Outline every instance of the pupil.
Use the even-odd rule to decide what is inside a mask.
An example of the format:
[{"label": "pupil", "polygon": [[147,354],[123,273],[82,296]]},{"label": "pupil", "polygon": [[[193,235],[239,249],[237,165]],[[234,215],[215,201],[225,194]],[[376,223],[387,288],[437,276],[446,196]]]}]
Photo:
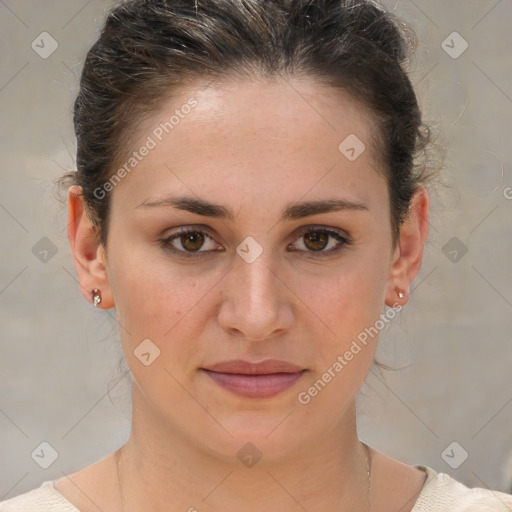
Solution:
[{"label": "pupil", "polygon": [[[316,232],[305,235],[306,242],[306,246],[307,246],[311,249],[316,250],[320,250],[325,248],[327,244],[328,240],[328,235],[325,233],[319,232]],[[312,241],[314,247],[309,247],[307,241]],[[314,245],[319,243],[317,242],[320,242],[321,247],[316,246]]]},{"label": "pupil", "polygon": [[[192,251],[200,249],[203,243],[204,239],[203,234],[196,232],[192,233],[187,233],[182,235],[181,238],[182,245],[187,249]],[[199,245],[194,246],[194,240],[196,244],[199,239]],[[189,242],[191,242],[192,246],[189,245]]]}]

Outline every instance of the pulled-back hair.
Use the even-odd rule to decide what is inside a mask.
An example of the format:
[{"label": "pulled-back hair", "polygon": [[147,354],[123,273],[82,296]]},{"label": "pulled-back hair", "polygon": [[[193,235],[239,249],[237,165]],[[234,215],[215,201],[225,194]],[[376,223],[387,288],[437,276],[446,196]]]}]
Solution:
[{"label": "pulled-back hair", "polygon": [[181,87],[206,80],[252,77],[266,79],[297,76],[310,77],[323,84],[346,91],[369,113],[373,122],[370,143],[387,180],[390,200],[390,215],[394,248],[399,239],[400,227],[407,215],[414,190],[434,174],[422,158],[431,141],[431,131],[423,121],[414,90],[406,70],[409,55],[417,47],[417,40],[412,30],[396,16],[374,1],[360,0],[129,0],[120,3],[110,11],[100,35],[87,54],[74,107],[74,126],[77,139],[77,172],[69,172],[59,179],[59,185],[80,184],[90,219],[97,228],[100,241],[107,249],[110,201],[109,193],[99,196],[94,192],[105,183],[130,152],[138,127],[145,118],[158,111],[164,102],[179,93]]}]

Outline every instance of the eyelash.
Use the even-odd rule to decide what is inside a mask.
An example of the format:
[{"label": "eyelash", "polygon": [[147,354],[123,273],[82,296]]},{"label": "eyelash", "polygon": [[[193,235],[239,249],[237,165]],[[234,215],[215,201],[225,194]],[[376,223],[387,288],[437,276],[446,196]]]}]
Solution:
[{"label": "eyelash", "polygon": [[[324,233],[336,239],[339,243],[335,248],[328,251],[304,251],[300,249],[294,250],[292,252],[305,252],[312,255],[306,258],[317,259],[321,259],[339,253],[343,248],[351,245],[352,241],[342,235],[337,231],[321,227],[323,228],[306,228],[299,233],[297,239],[311,233]],[[192,228],[182,228],[176,233],[170,236],[160,240],[160,244],[163,249],[184,258],[193,258],[204,257],[204,255],[215,251],[189,251],[177,249],[171,246],[171,242],[185,234],[200,233],[213,240],[207,233],[201,230]]]}]

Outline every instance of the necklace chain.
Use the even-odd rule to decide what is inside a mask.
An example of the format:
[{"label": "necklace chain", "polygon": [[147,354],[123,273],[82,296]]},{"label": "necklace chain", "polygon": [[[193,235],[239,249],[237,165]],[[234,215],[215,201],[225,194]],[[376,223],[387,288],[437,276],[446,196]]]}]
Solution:
[{"label": "necklace chain", "polygon": [[368,507],[369,512],[372,512],[372,507],[371,486],[371,472],[372,466],[371,468],[372,460],[371,451],[369,447],[366,443],[363,443],[366,449],[367,470],[368,480]]},{"label": "necklace chain", "polygon": [[[365,443],[361,443],[365,446],[366,452],[367,471],[368,481],[368,495],[367,493],[369,512],[373,511],[372,510],[371,491],[371,469],[372,461],[371,452],[369,446]],[[119,449],[115,452],[116,468],[117,466],[118,483],[121,505],[121,512],[125,511],[123,499],[122,487],[121,486],[120,469],[119,462],[121,449]]]}]

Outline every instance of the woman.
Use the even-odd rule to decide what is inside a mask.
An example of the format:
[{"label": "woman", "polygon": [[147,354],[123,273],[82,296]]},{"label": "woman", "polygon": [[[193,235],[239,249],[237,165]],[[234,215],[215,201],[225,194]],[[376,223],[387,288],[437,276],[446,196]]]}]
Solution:
[{"label": "woman", "polygon": [[420,270],[429,221],[428,168],[417,163],[431,141],[404,65],[412,32],[401,22],[370,0],[207,0],[131,0],[114,8],[85,62],[75,109],[78,172],[67,175],[70,244],[83,296],[96,307],[116,310],[123,350],[132,378],[133,426],[128,443],[95,464],[0,504],[0,510],[139,511],[320,510],[396,512],[512,510],[512,496],[491,490],[471,489],[425,465],[409,466],[368,446],[357,438],[355,398],[374,360],[379,335],[363,336],[382,321],[383,305],[391,317],[406,304],[412,283]]}]

